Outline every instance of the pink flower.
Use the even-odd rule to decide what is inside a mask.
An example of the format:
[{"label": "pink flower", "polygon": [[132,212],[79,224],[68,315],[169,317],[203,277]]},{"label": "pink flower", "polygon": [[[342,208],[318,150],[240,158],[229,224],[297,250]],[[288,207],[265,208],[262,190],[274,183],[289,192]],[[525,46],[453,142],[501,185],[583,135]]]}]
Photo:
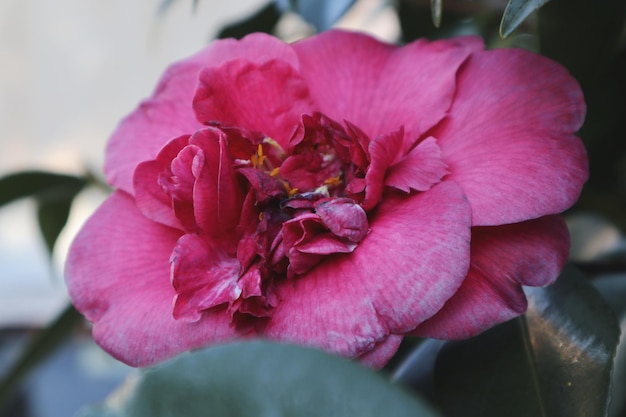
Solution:
[{"label": "pink flower", "polygon": [[524,312],[527,303],[521,286],[540,286],[554,282],[569,252],[568,232],[558,213],[573,205],[587,176],[587,159],[581,142],[574,134],[582,124],[585,109],[580,88],[562,67],[540,56],[521,50],[485,50],[480,40],[472,37],[432,42],[421,40],[400,48],[360,34],[330,31],[291,45],[262,34],[216,42],[199,53],[168,68],[153,95],[124,120],[109,141],[104,169],[116,190],[85,225],[72,246],[67,264],[67,282],[74,305],[92,322],[95,340],[114,356],[134,366],[150,365],[186,350],[239,338],[259,336],[281,341],[312,345],[380,367],[394,354],[404,334],[442,338],[467,338]]}]

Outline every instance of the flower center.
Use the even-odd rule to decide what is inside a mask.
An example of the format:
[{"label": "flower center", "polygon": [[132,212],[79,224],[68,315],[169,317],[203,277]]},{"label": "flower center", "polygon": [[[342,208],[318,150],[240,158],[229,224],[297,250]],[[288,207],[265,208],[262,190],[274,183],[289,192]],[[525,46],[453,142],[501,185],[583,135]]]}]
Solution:
[{"label": "flower center", "polygon": [[245,201],[252,202],[257,221],[248,222],[237,250],[244,275],[248,269],[258,269],[264,277],[283,277],[292,278],[306,273],[330,254],[352,252],[368,232],[367,214],[356,200],[346,190],[346,181],[357,172],[350,157],[349,145],[353,142],[341,126],[320,114],[303,117],[303,125],[294,133],[286,151],[276,142],[270,138],[263,138],[247,161],[238,161],[238,170],[248,181],[252,196]]},{"label": "flower center", "polygon": [[[447,173],[434,137],[406,145],[402,128],[371,140],[357,127],[346,121],[344,126],[319,113],[304,115],[285,147],[267,136],[236,127],[227,127],[214,123],[193,135],[176,138],[162,152],[156,161],[144,164],[142,175],[152,175],[155,166],[161,167],[158,182],[167,197],[158,197],[160,202],[170,197],[175,218],[186,232],[172,253],[172,283],[175,290],[174,318],[197,321],[203,311],[226,305],[235,324],[253,317],[269,317],[279,300],[274,287],[282,280],[306,279],[305,275],[328,257],[344,256],[356,250],[370,230],[368,215],[382,200],[385,187],[404,193],[427,190]],[[152,213],[172,224],[177,222],[159,212]],[[144,193],[145,199],[160,195],[156,189]],[[156,207],[151,202],[146,208]]]}]

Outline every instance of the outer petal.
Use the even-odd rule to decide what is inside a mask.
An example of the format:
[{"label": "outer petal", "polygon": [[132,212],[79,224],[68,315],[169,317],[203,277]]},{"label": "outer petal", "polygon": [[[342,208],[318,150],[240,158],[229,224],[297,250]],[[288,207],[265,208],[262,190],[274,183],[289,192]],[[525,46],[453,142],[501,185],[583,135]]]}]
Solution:
[{"label": "outer petal", "polygon": [[400,48],[379,42],[365,35],[338,31],[328,31],[293,45],[300,61],[300,72],[306,80],[313,98],[319,106],[319,110],[332,119],[352,122],[372,138],[398,129],[403,126],[409,140],[413,140],[442,119],[448,110],[454,95],[456,71],[473,50],[482,49],[482,43],[476,38],[469,38],[432,42],[421,40]]},{"label": "outer petal", "polygon": [[172,301],[175,294],[170,282],[169,256],[181,232],[155,223],[143,217],[135,206],[132,197],[122,191],[115,191],[87,222],[73,243],[66,265],[66,278],[71,298],[78,310],[94,323],[93,334],[99,345],[113,356],[133,366],[147,366],[168,358],[178,353],[212,343],[234,338],[236,334],[229,324],[231,318],[223,312],[206,314],[197,324],[174,320],[172,316]]},{"label": "outer petal", "polygon": [[475,335],[497,324],[513,318],[525,312],[528,304],[521,285],[538,286],[548,285],[556,279],[565,263],[569,250],[569,234],[564,222],[557,214],[522,223],[493,227],[477,227],[472,229],[471,267],[467,278],[459,290],[434,317],[420,325],[413,334],[420,336],[447,339],[467,338]]},{"label": "outer petal", "polygon": [[206,49],[191,57],[170,66],[162,77],[152,97],[144,101],[137,109],[121,122],[109,141],[106,152],[105,169],[109,182],[114,186],[132,194],[132,173],[139,162],[153,159],[161,147],[172,138],[184,134],[191,134],[202,125],[196,119],[192,107],[192,101],[198,81],[198,75],[201,69],[210,66],[218,66],[227,61],[239,58],[261,63],[273,59],[280,59],[295,67],[299,64],[290,46],[272,37],[262,34],[253,34],[239,41],[231,40],[216,41]]},{"label": "outer petal", "polygon": [[385,340],[380,343],[373,349],[365,353],[358,357],[359,361],[364,364],[376,369],[382,368],[397,351],[403,339],[403,336],[391,334]]},{"label": "outer petal", "polygon": [[[451,182],[443,182],[424,193],[403,197],[389,194],[379,206],[371,224],[371,232],[351,255],[337,255],[328,259],[307,274],[296,279],[282,282],[277,289],[280,301],[263,333],[270,338],[315,346],[351,357],[362,355],[384,342],[390,334],[409,331],[434,314],[457,290],[467,273],[469,262],[470,215],[468,204],[457,185]],[[389,355],[388,360],[395,349],[384,349]],[[383,359],[377,356],[376,363],[382,363]]]},{"label": "outer petal", "polygon": [[582,125],[585,109],[582,93],[575,80],[559,65],[541,56],[520,50],[494,50],[476,53],[468,60],[459,73],[457,93],[448,118],[430,134],[437,138],[452,179],[460,184],[472,205],[473,225],[494,225],[518,222],[564,211],[575,202],[588,175],[586,154],[581,141],[572,134]]}]

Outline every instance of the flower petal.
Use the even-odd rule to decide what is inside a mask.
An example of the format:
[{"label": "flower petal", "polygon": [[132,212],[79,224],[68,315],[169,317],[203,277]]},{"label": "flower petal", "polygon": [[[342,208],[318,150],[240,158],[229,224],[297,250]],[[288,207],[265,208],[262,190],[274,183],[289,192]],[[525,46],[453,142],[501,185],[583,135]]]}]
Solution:
[{"label": "flower petal", "polygon": [[538,55],[523,50],[494,50],[473,54],[459,72],[457,91],[449,116],[430,134],[437,138],[452,179],[460,184],[472,205],[473,225],[494,225],[519,222],[564,211],[575,202],[588,175],[586,154],[582,142],[572,134],[581,126],[585,111],[582,93],[576,82],[560,65]]},{"label": "flower petal", "polygon": [[358,357],[360,363],[371,367],[375,369],[381,369],[397,351],[403,339],[403,336],[391,334],[383,341],[376,345],[376,347]]},{"label": "flower petal", "polygon": [[177,294],[174,300],[174,306],[173,315],[175,319],[191,322],[195,322],[201,319],[203,311],[229,302],[238,296],[237,282],[239,278],[240,265],[237,259],[230,256],[215,242],[196,234],[186,234],[179,239],[174,249],[171,257],[172,271],[172,285]]},{"label": "flower petal", "polygon": [[204,160],[202,165],[197,168],[196,180],[193,189],[194,212],[197,223],[205,233],[216,238],[231,234],[239,222],[239,217],[245,195],[231,162],[226,135],[217,129],[207,128],[197,132],[190,139],[190,144],[196,144],[203,150]]},{"label": "flower petal", "polygon": [[372,217],[371,232],[350,255],[339,254],[327,259],[308,273],[293,280],[284,281],[276,286],[280,302],[263,332],[270,338],[315,346],[347,356],[354,357],[374,349],[392,333],[401,333],[411,330],[434,314],[457,290],[463,281],[469,266],[470,213],[468,203],[458,186],[452,182],[444,181],[427,192],[408,196],[388,195]]},{"label": "flower petal", "polygon": [[180,221],[175,215],[173,208],[171,195],[167,194],[159,182],[160,177],[164,172],[168,172],[170,169],[171,162],[188,143],[189,135],[185,135],[176,138],[167,143],[159,152],[156,159],[140,163],[135,170],[133,179],[136,203],[143,215],[152,220],[167,226],[175,228],[182,229],[183,227]]},{"label": "flower petal", "polygon": [[300,70],[320,111],[335,120],[346,120],[360,127],[371,138],[396,130],[403,126],[409,140],[416,140],[418,136],[433,126],[443,118],[448,110],[454,96],[455,79],[458,68],[473,50],[482,49],[482,42],[475,38],[462,38],[432,42],[420,40],[400,48],[380,42],[366,35],[339,31],[329,31],[293,44],[300,62]]},{"label": "flower petal", "polygon": [[236,337],[236,333],[230,326],[230,317],[222,312],[205,314],[197,324],[174,320],[172,316],[172,303],[175,293],[170,283],[169,257],[181,232],[147,220],[137,209],[131,196],[121,191],[115,191],[91,217],[73,242],[66,265],[66,279],[71,299],[78,310],[94,323],[93,336],[100,346],[113,356],[133,366],[145,366],[153,364],[187,350]]},{"label": "flower petal", "polygon": [[558,276],[566,261],[569,250],[569,234],[564,222],[558,214],[534,220],[510,225],[490,227],[476,227],[472,229],[471,260],[470,270],[467,278],[459,290],[434,317],[421,324],[413,334],[420,336],[447,339],[467,338],[475,335],[497,324],[516,317],[525,312],[527,305],[527,301],[522,289],[522,285],[537,286],[544,286],[553,282]]},{"label": "flower petal", "polygon": [[261,63],[265,61],[278,58],[297,68],[297,59],[291,47],[275,38],[264,34],[252,34],[239,41],[233,40],[222,40],[214,42],[207,48],[193,56],[170,66],[162,77],[152,97],[141,103],[137,109],[123,120],[113,134],[106,149],[105,170],[110,184],[132,194],[132,175],[138,163],[153,159],[164,143],[177,136],[184,134],[191,134],[202,125],[197,120],[192,109],[192,101],[198,80],[199,71],[208,66],[218,66],[232,59],[243,58]]},{"label": "flower petal", "polygon": [[441,156],[441,151],[434,138],[429,137],[422,141],[406,155],[388,169],[385,179],[385,185],[390,186],[408,193],[412,190],[421,191],[426,191],[433,185],[439,182],[447,173],[447,167]]},{"label": "flower petal", "polygon": [[309,92],[305,83],[292,66],[280,60],[274,60],[261,63],[241,60],[232,60],[219,67],[209,67],[200,72],[200,82],[193,100],[193,104],[197,119],[203,122],[217,122],[225,126],[237,126],[268,135],[284,148],[300,122],[302,114],[312,112],[315,108],[309,96]]}]

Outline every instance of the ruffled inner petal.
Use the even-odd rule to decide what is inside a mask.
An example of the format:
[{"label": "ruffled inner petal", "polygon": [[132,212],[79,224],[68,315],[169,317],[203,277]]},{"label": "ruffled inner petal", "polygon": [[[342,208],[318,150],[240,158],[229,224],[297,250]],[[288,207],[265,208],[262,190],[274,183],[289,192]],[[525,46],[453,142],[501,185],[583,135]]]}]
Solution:
[{"label": "ruffled inner petal", "polygon": [[[201,127],[193,112],[192,101],[198,81],[198,75],[203,68],[219,66],[225,62],[235,59],[246,59],[260,64],[269,60],[279,59],[289,65],[298,68],[297,58],[290,45],[266,34],[252,34],[240,40],[222,40],[214,42],[207,48],[192,56],[170,66],[162,77],[152,97],[141,103],[138,108],[120,123],[107,145],[104,164],[104,169],[110,184],[127,192],[133,194],[132,180],[134,171],[139,163],[154,158],[165,142],[182,134],[190,134]],[[263,97],[258,97],[259,102],[263,102]]]},{"label": "ruffled inner petal", "polygon": [[284,148],[296,128],[302,114],[312,112],[316,108],[309,96],[309,91],[304,81],[292,66],[280,60],[274,60],[261,63],[241,60],[232,60],[218,67],[208,67],[201,71],[198,85],[193,101],[193,106],[197,119],[203,123],[218,122],[222,125],[242,127],[254,131],[261,132],[275,140]]},{"label": "ruffled inner petal", "polygon": [[194,234],[187,234],[179,239],[172,253],[171,260],[171,275],[172,285],[176,293],[173,314],[174,318],[190,322],[194,322],[200,320],[203,311],[228,303],[237,298],[242,290],[237,285],[240,269],[240,265],[237,259],[230,256],[220,247],[219,242],[214,242],[205,237]]}]

